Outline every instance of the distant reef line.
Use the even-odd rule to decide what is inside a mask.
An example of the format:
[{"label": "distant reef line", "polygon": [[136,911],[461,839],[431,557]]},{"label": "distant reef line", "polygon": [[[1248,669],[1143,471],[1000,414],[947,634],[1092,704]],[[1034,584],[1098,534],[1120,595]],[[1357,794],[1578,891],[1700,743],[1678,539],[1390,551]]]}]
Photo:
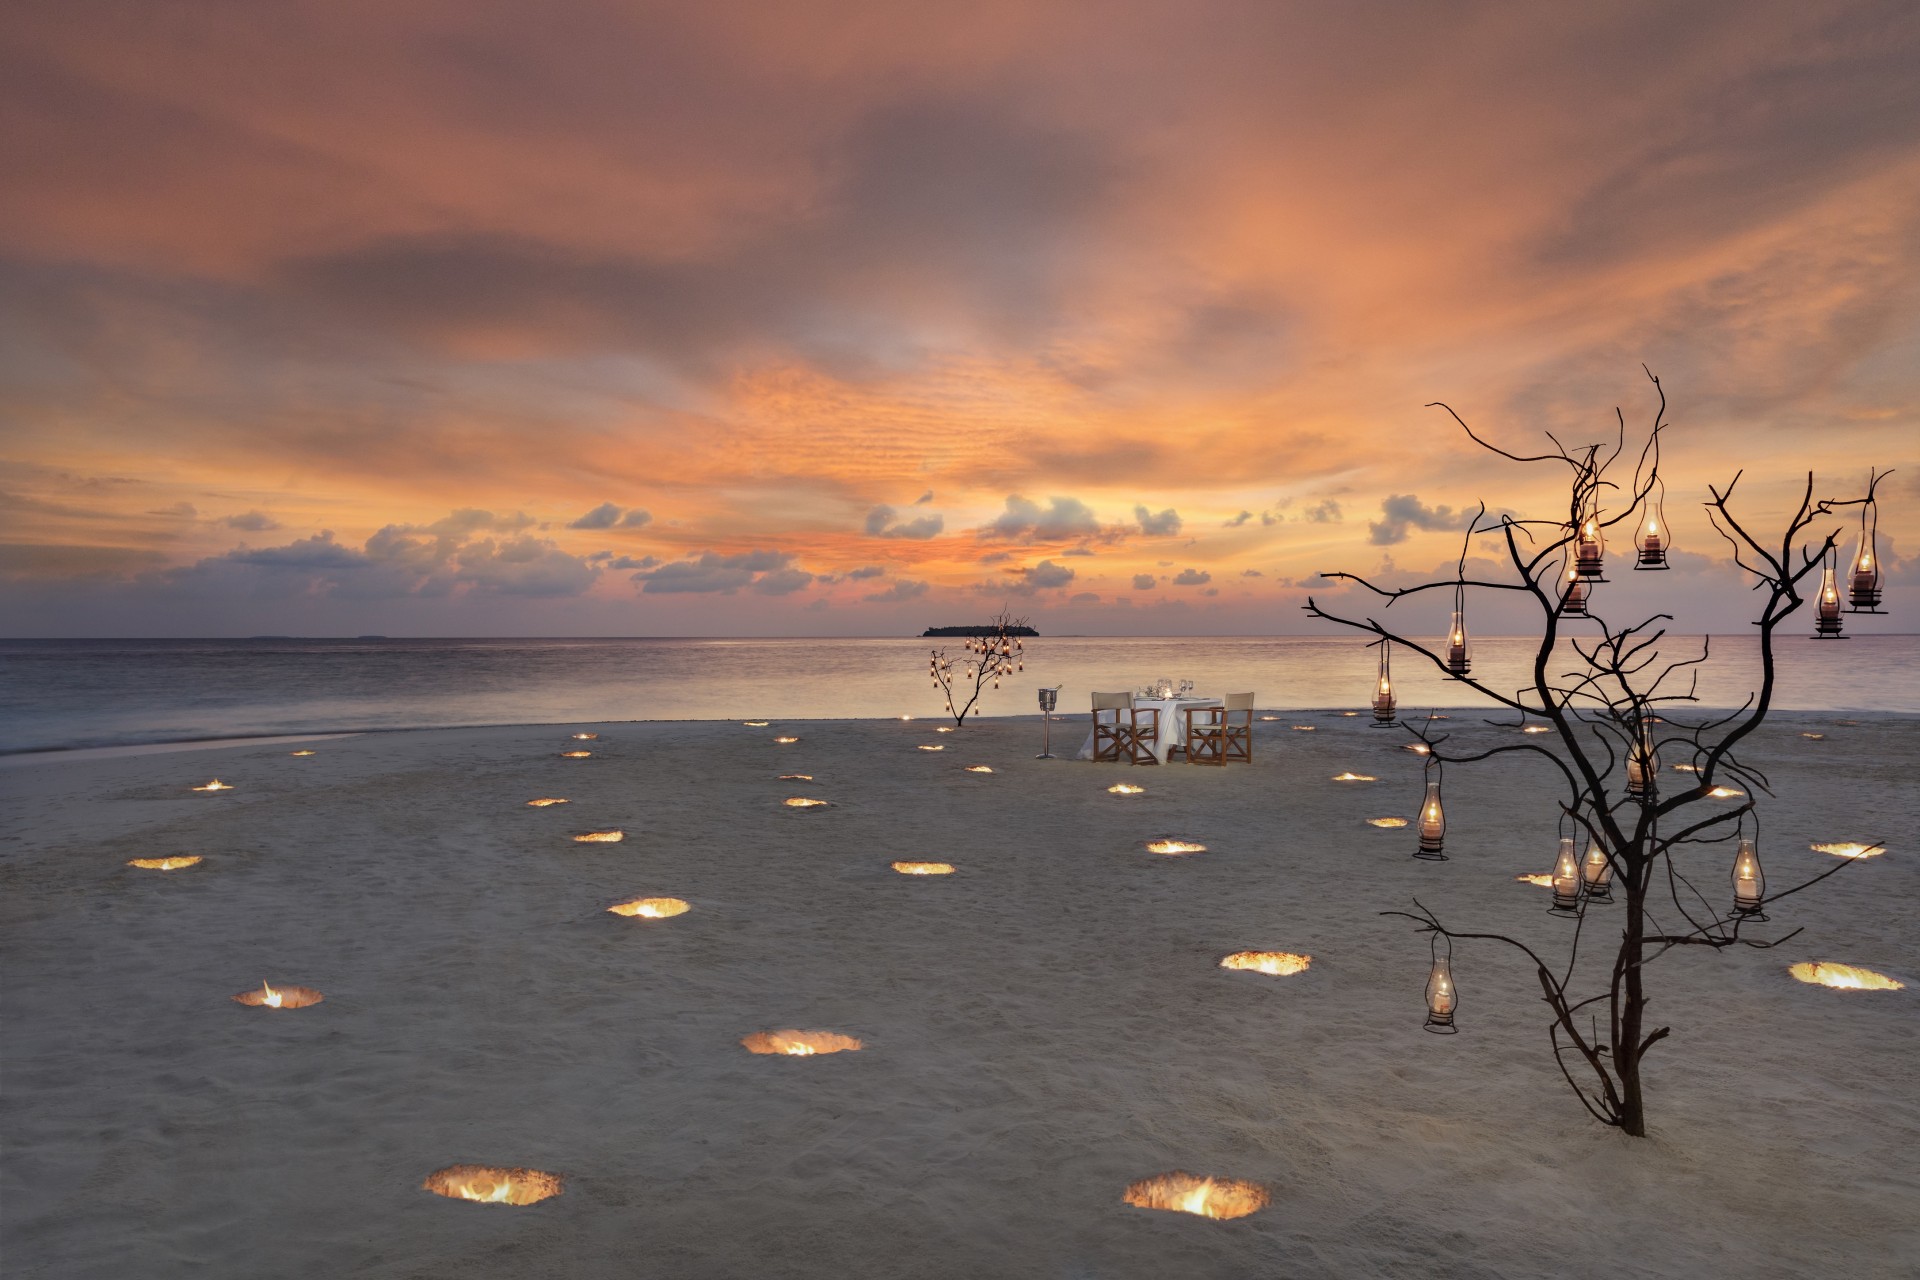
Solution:
[{"label": "distant reef line", "polygon": [[[997,627],[989,625],[980,626],[953,626],[929,627],[922,633],[922,637],[982,637],[1002,634]],[[1036,637],[1040,634],[1032,626],[1019,625],[1006,628],[1006,635],[1021,637]]]}]

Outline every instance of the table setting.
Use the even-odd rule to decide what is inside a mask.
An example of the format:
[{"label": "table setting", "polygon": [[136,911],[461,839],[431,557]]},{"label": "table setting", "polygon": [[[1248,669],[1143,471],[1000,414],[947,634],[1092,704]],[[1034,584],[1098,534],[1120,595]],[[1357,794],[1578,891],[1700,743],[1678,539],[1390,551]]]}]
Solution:
[{"label": "table setting", "polygon": [[[1187,715],[1195,710],[1225,705],[1222,697],[1197,694],[1192,680],[1174,680],[1164,677],[1144,685],[1133,693],[1133,705],[1137,710],[1154,709],[1158,711],[1158,737],[1152,748],[1158,763],[1166,764],[1173,749],[1178,746],[1184,753],[1187,736]],[[1093,760],[1094,736],[1091,729],[1076,759]]]}]

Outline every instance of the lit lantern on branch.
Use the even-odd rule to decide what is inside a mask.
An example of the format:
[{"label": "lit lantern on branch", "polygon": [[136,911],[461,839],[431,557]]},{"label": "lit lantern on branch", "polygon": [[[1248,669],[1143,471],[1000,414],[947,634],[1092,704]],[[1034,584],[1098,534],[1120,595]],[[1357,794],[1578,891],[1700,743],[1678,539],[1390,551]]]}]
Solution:
[{"label": "lit lantern on branch", "polygon": [[1444,849],[1445,822],[1443,809],[1439,766],[1430,759],[1424,797],[1421,808],[1418,827],[1419,839],[1414,857],[1425,860],[1446,860]]},{"label": "lit lantern on branch", "polygon": [[1436,938],[1431,969],[1425,990],[1427,1017],[1424,1026],[1427,1031],[1440,1034],[1454,1034],[1457,1030],[1454,1019],[1457,1006],[1457,992],[1450,971],[1450,939],[1445,954],[1440,952]]},{"label": "lit lantern on branch", "polygon": [[1613,864],[1606,850],[1596,840],[1590,843],[1582,868],[1583,883],[1586,894],[1591,902],[1612,902],[1611,883]]},{"label": "lit lantern on branch", "polygon": [[1753,840],[1742,835],[1732,872],[1735,914],[1744,918],[1759,921],[1767,920],[1763,910],[1765,891],[1765,879]]},{"label": "lit lantern on branch", "polygon": [[1390,727],[1396,723],[1396,702],[1393,690],[1390,668],[1390,644],[1383,640],[1377,643],[1380,650],[1378,665],[1377,681],[1372,701],[1373,727]]},{"label": "lit lantern on branch", "polygon": [[1458,584],[1456,588],[1444,664],[1451,677],[1460,678],[1469,674],[1471,667],[1471,656],[1467,633],[1464,623],[1464,584]]},{"label": "lit lantern on branch", "polygon": [[1643,711],[1639,717],[1634,741],[1629,749],[1627,757],[1627,794],[1649,802],[1656,797],[1659,766],[1653,725],[1657,722],[1650,712]]},{"label": "lit lantern on branch", "polygon": [[1565,834],[1559,838],[1559,847],[1552,876],[1553,901],[1549,913],[1563,916],[1578,916],[1582,883],[1581,869],[1574,837]]},{"label": "lit lantern on branch", "polygon": [[1862,507],[1859,542],[1849,576],[1849,612],[1878,614],[1881,600],[1881,583],[1876,544],[1877,530],[1877,503],[1870,495]]},{"label": "lit lantern on branch", "polygon": [[1639,526],[1636,540],[1637,558],[1635,570],[1668,570],[1667,558],[1670,537],[1664,515],[1664,482],[1658,482],[1656,489],[1649,497],[1645,520]]},{"label": "lit lantern on branch", "polygon": [[1588,609],[1588,588],[1586,582],[1579,578],[1575,569],[1568,569],[1567,580],[1561,603],[1561,616],[1584,618],[1590,617]]},{"label": "lit lantern on branch", "polygon": [[1836,579],[1837,551],[1830,549],[1828,554],[1816,603],[1814,639],[1848,638],[1842,635],[1841,601]]},{"label": "lit lantern on branch", "polygon": [[1574,539],[1574,570],[1580,580],[1589,583],[1605,582],[1604,573],[1604,537],[1596,511],[1590,514],[1581,522]]}]

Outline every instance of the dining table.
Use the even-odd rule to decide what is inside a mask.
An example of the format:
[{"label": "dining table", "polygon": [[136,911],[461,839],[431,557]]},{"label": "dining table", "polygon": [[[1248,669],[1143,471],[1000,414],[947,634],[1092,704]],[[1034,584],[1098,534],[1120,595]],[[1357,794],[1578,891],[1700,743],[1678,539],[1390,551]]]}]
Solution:
[{"label": "dining table", "polygon": [[[1187,737],[1187,718],[1192,712],[1210,707],[1224,707],[1223,698],[1195,695],[1152,698],[1136,695],[1133,704],[1136,710],[1158,709],[1158,738],[1153,745],[1153,752],[1159,764],[1167,764],[1172,749],[1177,746],[1184,751]],[[1093,760],[1094,736],[1091,728],[1087,738],[1076,757],[1080,760]],[[1119,712],[1100,712],[1101,717],[1120,716]],[[1112,719],[1102,719],[1102,723],[1114,723]]]}]

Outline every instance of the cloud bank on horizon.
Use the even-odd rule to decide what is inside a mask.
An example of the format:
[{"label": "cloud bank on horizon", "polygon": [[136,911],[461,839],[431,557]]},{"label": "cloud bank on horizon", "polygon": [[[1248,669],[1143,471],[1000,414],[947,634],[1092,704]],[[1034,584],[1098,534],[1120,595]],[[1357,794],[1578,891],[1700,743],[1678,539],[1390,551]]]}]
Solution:
[{"label": "cloud bank on horizon", "polygon": [[[1430,401],[1443,399],[1502,442],[1611,437],[1614,405],[1640,423],[1652,407],[1640,362],[1661,375],[1676,423],[1664,463],[1690,628],[1742,629],[1745,596],[1696,502],[1737,470],[1757,523],[1779,519],[1812,469],[1831,492],[1859,484],[1870,462],[1900,469],[1883,493],[1882,552],[1895,584],[1920,579],[1920,455],[1920,11],[1901,3],[1435,7],[1031,0],[958,7],[909,4],[319,3],[237,7],[82,0],[16,13],[0,48],[0,327],[0,594],[11,634],[408,633],[876,633],[969,619],[1004,598],[1057,632],[1309,631],[1296,607],[1323,568],[1407,575],[1452,562],[1475,506],[1546,513],[1556,477],[1478,451]],[[1920,620],[1896,590],[1894,626]]]}]

